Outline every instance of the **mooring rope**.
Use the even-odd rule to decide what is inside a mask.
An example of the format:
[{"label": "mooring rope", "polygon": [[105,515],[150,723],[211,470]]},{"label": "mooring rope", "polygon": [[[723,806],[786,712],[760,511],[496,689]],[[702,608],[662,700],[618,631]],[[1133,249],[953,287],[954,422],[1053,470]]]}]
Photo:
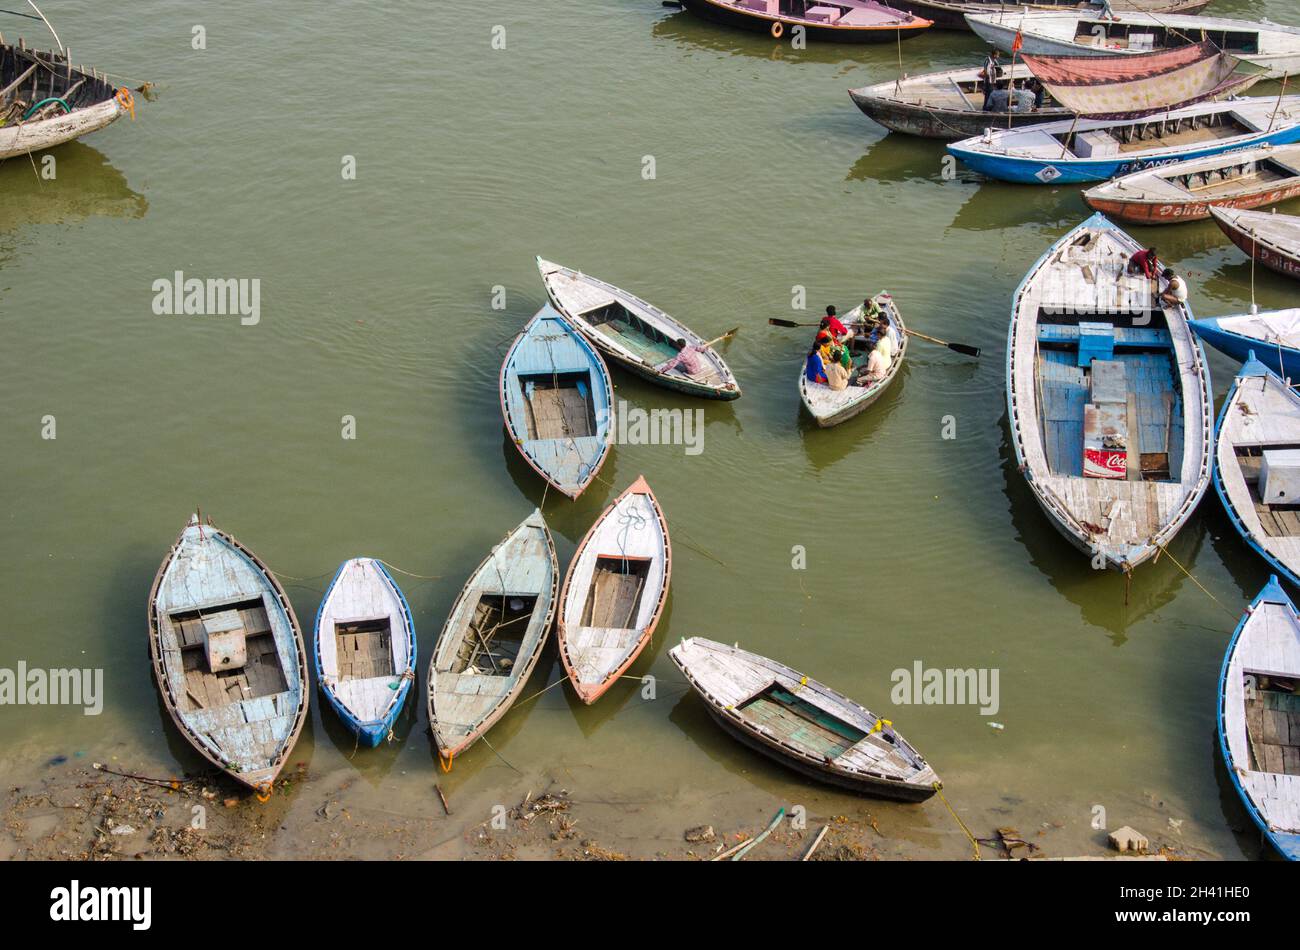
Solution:
[{"label": "mooring rope", "polygon": [[1238,617],[1238,614],[1230,609],[1211,592],[1184,567],[1168,550],[1165,546],[1157,543],[1157,547],[1162,554],[1168,556],[1171,561],[1204,593],[1234,619]]},{"label": "mooring rope", "polygon": [[940,799],[971,842],[974,850],[974,860],[978,861],[981,860],[978,841],[969,830],[963,821],[956,813],[943,794],[941,783],[937,781],[933,783],[933,787]]}]

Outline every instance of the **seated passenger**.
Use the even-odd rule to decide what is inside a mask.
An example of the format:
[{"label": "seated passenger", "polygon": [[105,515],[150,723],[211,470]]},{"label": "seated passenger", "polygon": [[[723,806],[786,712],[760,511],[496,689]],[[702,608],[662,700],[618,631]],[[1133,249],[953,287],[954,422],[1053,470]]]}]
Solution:
[{"label": "seated passenger", "polygon": [[827,384],[828,380],[819,347],[815,346],[810,350],[806,360],[805,375],[808,382],[813,383]]}]

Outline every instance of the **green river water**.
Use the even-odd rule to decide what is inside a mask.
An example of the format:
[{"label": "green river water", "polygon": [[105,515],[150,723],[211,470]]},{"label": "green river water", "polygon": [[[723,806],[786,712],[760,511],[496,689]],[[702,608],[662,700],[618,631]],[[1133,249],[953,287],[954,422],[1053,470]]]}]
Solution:
[{"label": "green river water", "polygon": [[[124,10],[71,0],[43,6],[77,59],[159,89],[131,120],[57,150],[57,179],[41,180],[25,157],[0,164],[0,483],[3,487],[0,666],[103,668],[106,706],[97,718],[63,707],[0,707],[0,772],[39,779],[84,757],[143,771],[200,767],[161,709],[148,661],[145,602],[157,565],[196,504],[281,573],[306,631],[338,562],[365,553],[432,580],[399,576],[416,617],[421,678],[453,597],[487,550],[542,501],[542,485],[504,438],[496,382],[506,342],[545,300],[532,258],[538,253],[633,290],[710,337],[741,324],[723,352],[745,390],[737,403],[698,403],[616,372],[617,396],[633,406],[704,409],[704,447],[618,445],[596,485],[575,504],[549,493],[544,504],[563,561],[616,491],[644,472],[664,506],[675,540],[672,596],[652,645],[632,670],[660,677],[655,701],[625,682],[589,709],[560,687],[515,710],[447,776],[438,776],[418,689],[394,744],[361,754],[317,697],[292,760],[335,780],[350,774],[386,809],[439,814],[429,792],[436,775],[455,801],[513,803],[544,774],[638,807],[623,820],[624,842],[652,849],[694,823],[765,819],[779,804],[803,803],[818,816],[871,809],[902,856],[966,857],[970,845],[937,799],[923,806],[887,805],[808,786],[719,733],[666,655],[681,636],[711,636],[786,661],[889,716],[937,768],[949,800],[973,830],[1050,825],[1051,854],[1100,853],[1094,810],[1198,856],[1256,857],[1259,841],[1227,785],[1214,740],[1215,679],[1237,614],[1268,576],[1209,495],[1170,549],[1218,603],[1166,559],[1138,571],[1127,606],[1121,577],[1097,573],[1050,526],[1012,465],[1005,422],[1004,357],[1011,291],[1048,244],[1087,215],[1076,190],[944,179],[941,144],[886,134],[854,109],[845,89],[909,72],[977,63],[983,47],[973,35],[936,32],[896,46],[793,49],[642,0],[559,0],[481,4],[281,2],[204,4],[135,0]],[[978,362],[914,341],[902,378],[867,415],[822,432],[802,418],[795,383],[807,337],[766,325],[768,316],[812,319],[829,302],[844,308],[887,287],[912,328],[984,348]],[[1251,266],[1210,223],[1139,234],[1189,273],[1198,315],[1239,312],[1250,304]],[[261,279],[261,320],[153,314],[153,280],[185,275]],[[890,704],[891,672],[924,667],[997,669],[1000,706]],[[1287,0],[1217,0],[1211,13],[1295,20]],[[1262,308],[1295,305],[1295,285],[1261,272],[1255,294]],[[48,46],[39,24],[0,16],[3,33]],[[549,648],[526,692],[557,681],[560,661]],[[1235,366],[1212,351],[1216,395],[1222,395]],[[807,287],[807,316],[791,311],[793,286]],[[206,28],[207,50],[191,48],[193,25]],[[342,416],[356,417],[356,439],[341,439]],[[356,156],[356,180],[341,176],[343,156]],[[506,49],[491,48],[493,26],[505,26]],[[42,439],[43,417],[55,416],[57,439]]]}]

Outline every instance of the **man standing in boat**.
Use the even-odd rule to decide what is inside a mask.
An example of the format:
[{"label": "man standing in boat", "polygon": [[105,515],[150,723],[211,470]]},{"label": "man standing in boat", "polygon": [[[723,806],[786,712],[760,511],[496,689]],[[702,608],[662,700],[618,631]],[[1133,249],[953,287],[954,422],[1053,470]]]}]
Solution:
[{"label": "man standing in boat", "polygon": [[981,90],[984,96],[982,111],[989,111],[991,100],[1001,74],[1000,51],[994,47],[987,58],[980,75]]}]

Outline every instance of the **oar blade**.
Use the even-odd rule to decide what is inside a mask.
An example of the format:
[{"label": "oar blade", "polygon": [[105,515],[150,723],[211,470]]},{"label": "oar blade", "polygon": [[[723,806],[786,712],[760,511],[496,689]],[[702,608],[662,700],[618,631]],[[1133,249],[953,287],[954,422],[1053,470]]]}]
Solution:
[{"label": "oar blade", "polygon": [[957,343],[947,343],[949,349],[955,352],[977,358],[979,357],[981,352],[978,347]]},{"label": "oar blade", "polygon": [[774,326],[790,328],[798,328],[802,325],[794,321],[775,318],[769,318],[768,323]]}]

